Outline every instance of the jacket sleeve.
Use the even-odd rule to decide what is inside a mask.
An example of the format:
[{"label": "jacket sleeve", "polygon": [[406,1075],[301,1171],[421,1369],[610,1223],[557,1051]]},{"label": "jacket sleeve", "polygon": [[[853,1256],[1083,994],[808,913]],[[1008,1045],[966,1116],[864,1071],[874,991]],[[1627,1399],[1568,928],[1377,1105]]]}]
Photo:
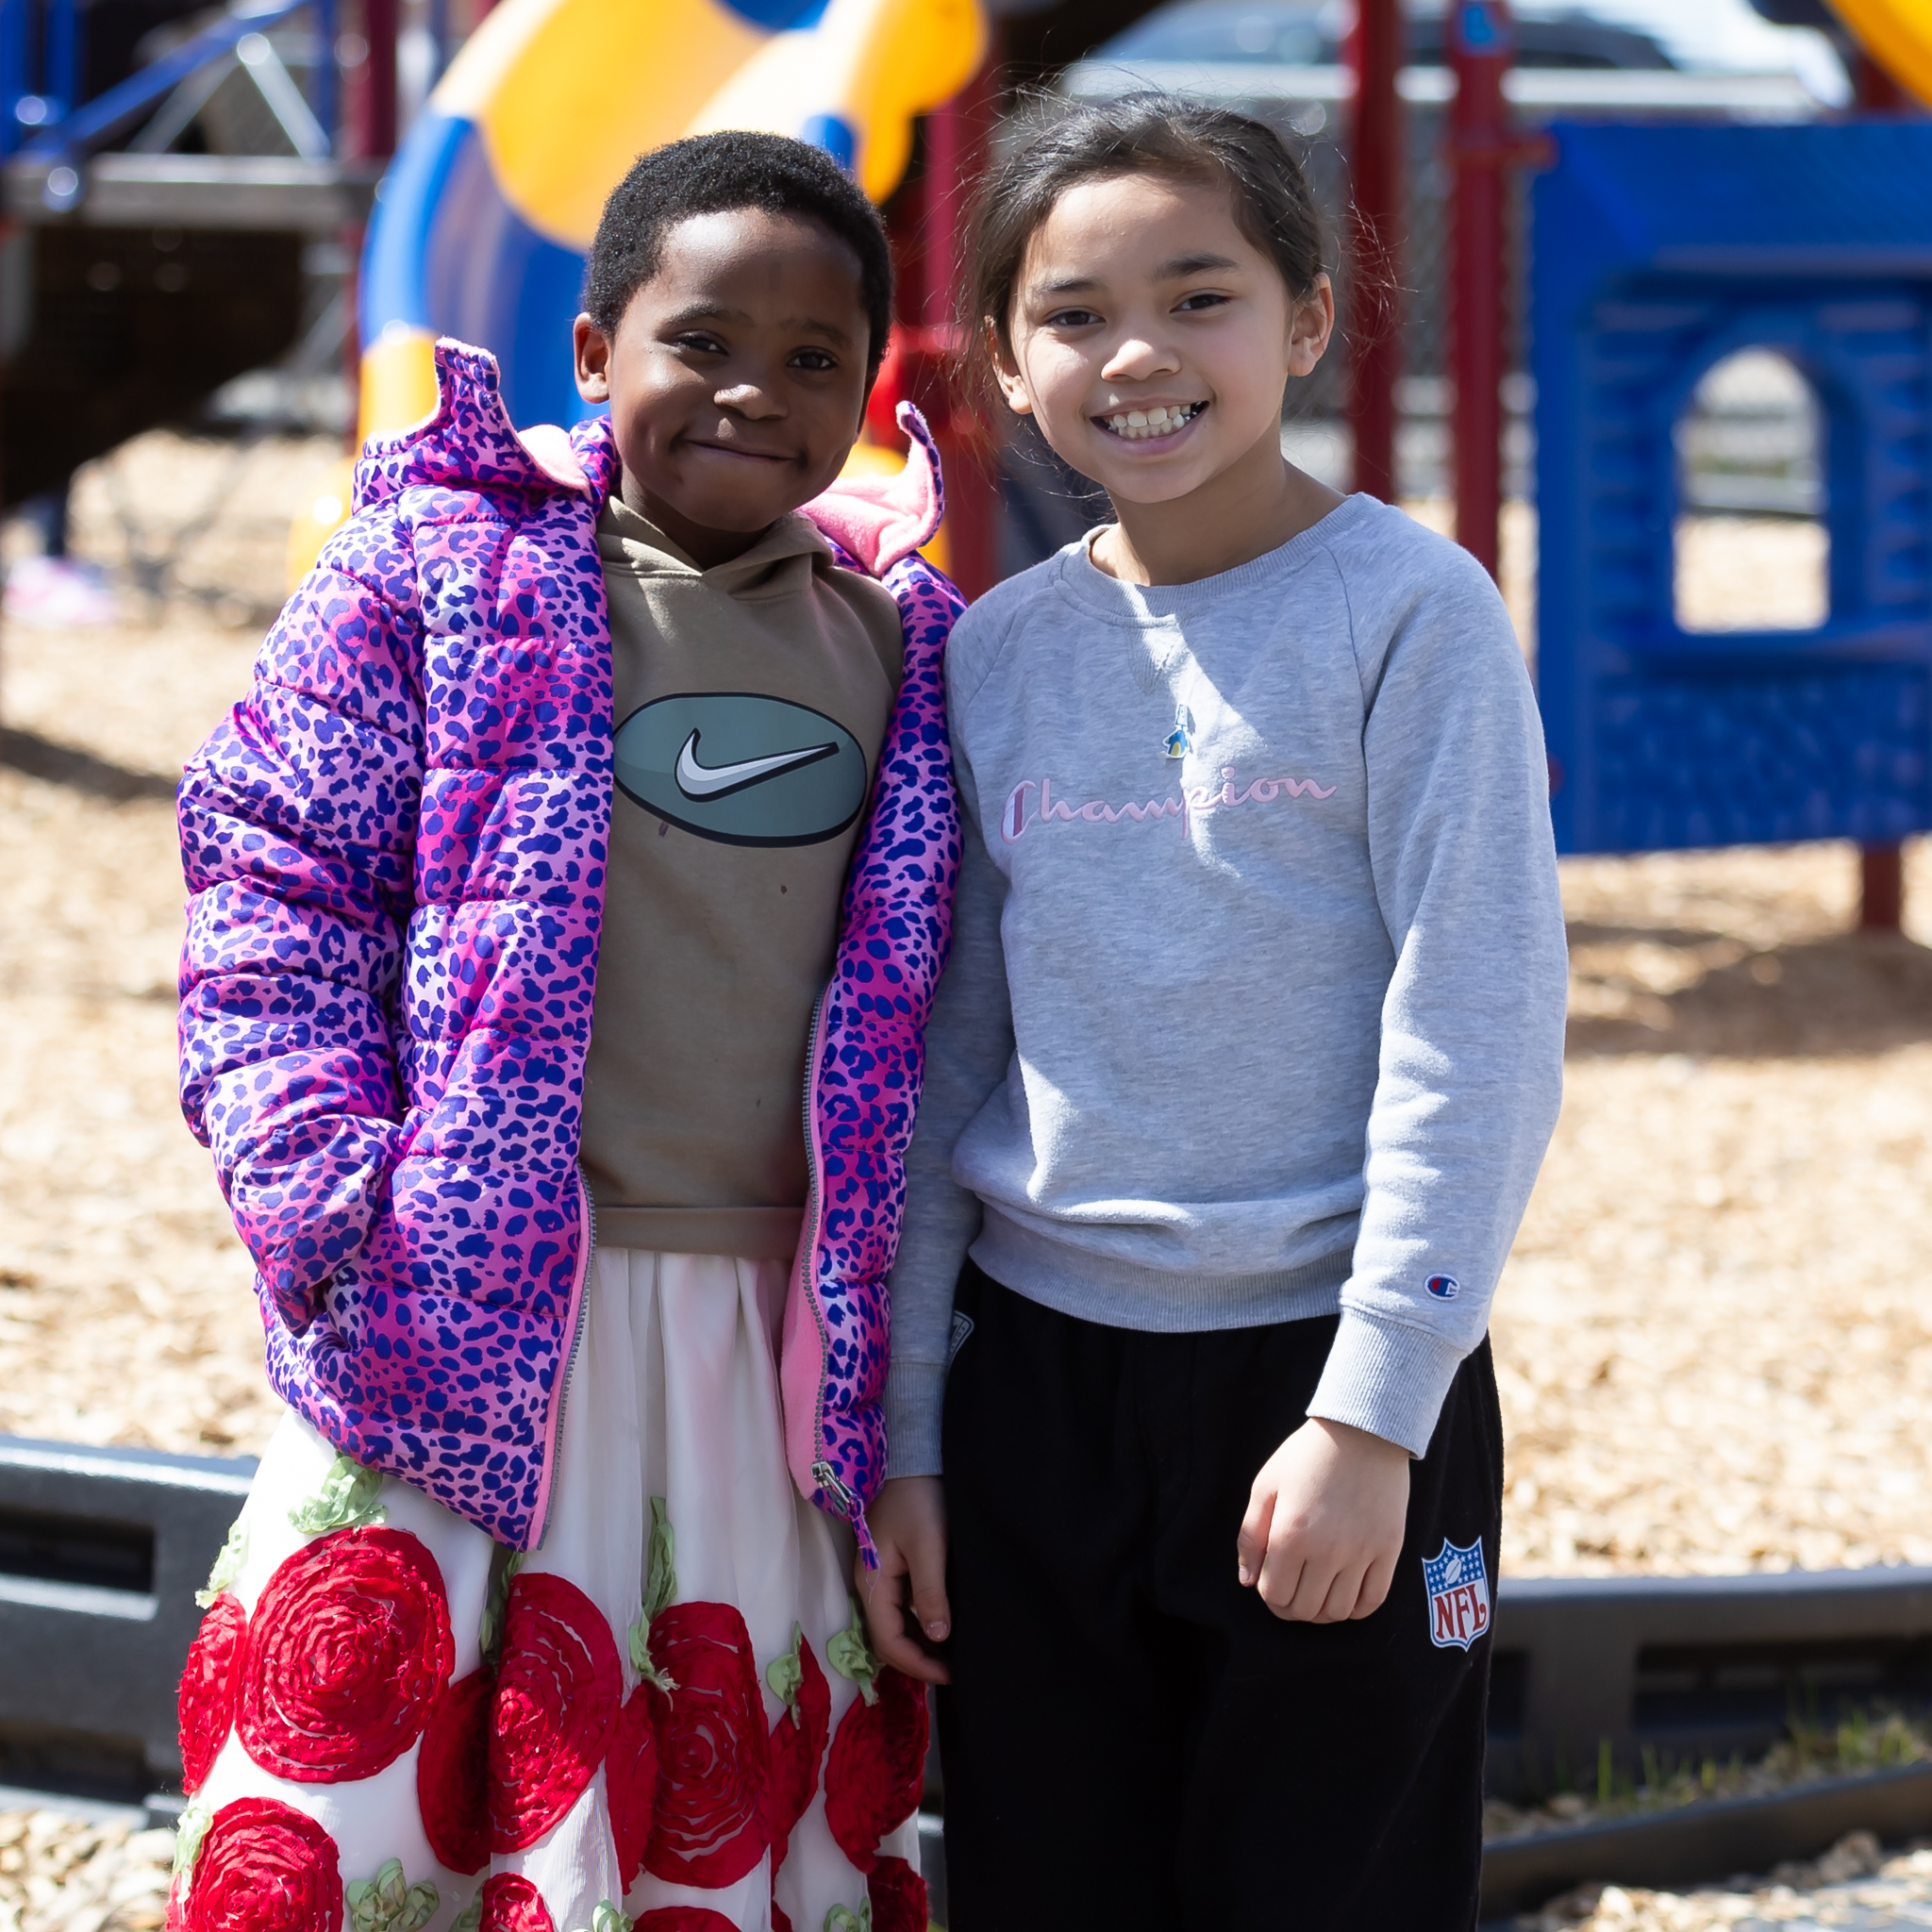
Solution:
[{"label": "jacket sleeve", "polygon": [[361,510],[333,539],[264,641],[249,691],[190,762],[178,794],[179,824],[189,909],[179,985],[180,1091],[189,1126],[212,1152],[220,1186],[285,1324],[299,1334],[316,1314],[320,1287],[362,1246],[382,1207],[406,1128],[392,1029],[424,762],[420,620],[408,537],[391,511]]},{"label": "jacket sleeve", "polygon": [[885,1395],[889,1477],[939,1474],[941,1408],[949,1357],[955,1283],[981,1222],[981,1202],[952,1178],[952,1155],[961,1133],[1006,1077],[1015,1042],[1000,931],[1007,882],[988,855],[970,772],[956,729],[955,778],[960,793],[961,863],[955,899],[952,949],[926,1029],[924,1086],[915,1132],[908,1154],[904,1220],[897,1256],[891,1278],[891,1348]]},{"label": "jacket sleeve", "polygon": [[1375,671],[1364,731],[1370,870],[1395,960],[1382,1007],[1378,1075],[1366,1133],[1366,1194],[1339,1329],[1308,1413],[1361,1427],[1423,1456],[1457,1365],[1483,1339],[1493,1292],[1553,1130],[1560,1102],[1567,986],[1566,943],[1548,804],[1547,767],[1536,703],[1507,616],[1491,583],[1466,554],[1446,547],[1436,576],[1387,619],[1389,642]]}]

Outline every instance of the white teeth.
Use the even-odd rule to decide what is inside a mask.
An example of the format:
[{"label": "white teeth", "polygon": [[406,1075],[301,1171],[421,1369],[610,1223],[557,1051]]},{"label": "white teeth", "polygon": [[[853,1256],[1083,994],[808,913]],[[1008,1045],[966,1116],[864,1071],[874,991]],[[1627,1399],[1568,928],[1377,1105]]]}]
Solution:
[{"label": "white teeth", "polygon": [[1196,404],[1177,407],[1162,406],[1147,411],[1137,409],[1115,413],[1105,419],[1109,429],[1125,440],[1141,440],[1172,433],[1191,420],[1206,405]]}]

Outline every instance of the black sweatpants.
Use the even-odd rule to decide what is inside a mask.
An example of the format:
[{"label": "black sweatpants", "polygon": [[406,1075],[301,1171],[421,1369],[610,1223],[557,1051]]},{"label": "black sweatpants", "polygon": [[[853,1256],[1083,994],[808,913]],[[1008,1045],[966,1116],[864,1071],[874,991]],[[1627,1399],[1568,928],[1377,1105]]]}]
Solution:
[{"label": "black sweatpants", "polygon": [[[951,1688],[939,1693],[950,1932],[1461,1932],[1476,1924],[1490,1631],[1503,1476],[1500,1417],[1488,1341],[1457,1372],[1425,1458],[1414,1464],[1405,1544],[1388,1600],[1368,1619],[1330,1625],[1282,1623],[1237,1577],[1236,1540],[1255,1474],[1305,1416],[1338,1326],[1334,1316],[1238,1330],[1167,1335],[1107,1327],[1056,1312],[1003,1288],[969,1262],[955,1305],[973,1325],[951,1363],[943,1418],[944,1485],[950,1525]],[[1445,1544],[1481,1548],[1434,1569]]]}]

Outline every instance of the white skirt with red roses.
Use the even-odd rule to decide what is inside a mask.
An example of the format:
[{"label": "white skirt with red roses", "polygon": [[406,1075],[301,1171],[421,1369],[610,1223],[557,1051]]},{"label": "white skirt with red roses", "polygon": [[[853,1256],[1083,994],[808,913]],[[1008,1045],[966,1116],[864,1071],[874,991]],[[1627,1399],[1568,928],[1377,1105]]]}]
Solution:
[{"label": "white skirt with red roses", "polygon": [[188,1792],[169,1924],[196,1932],[926,1932],[914,1819],[927,1736],[924,1692],[867,1652],[850,1592],[851,1535],[797,1496],[786,1469],[774,1354],[787,1273],[781,1263],[617,1250],[597,1253],[565,1403],[551,1519],[541,1549],[519,1558],[409,1486],[341,1457],[302,1420],[283,1419],[204,1598],[210,1604],[181,1682],[181,1738]]}]

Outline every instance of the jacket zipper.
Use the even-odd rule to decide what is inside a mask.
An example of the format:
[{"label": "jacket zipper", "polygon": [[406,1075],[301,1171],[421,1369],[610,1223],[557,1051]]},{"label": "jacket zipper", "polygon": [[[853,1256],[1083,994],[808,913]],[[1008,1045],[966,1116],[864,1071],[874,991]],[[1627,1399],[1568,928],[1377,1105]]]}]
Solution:
[{"label": "jacket zipper", "polygon": [[575,1174],[583,1209],[585,1251],[582,1265],[582,1281],[573,1336],[558,1394],[548,1490],[543,1519],[533,1550],[541,1548],[556,1505],[562,1458],[565,1414],[575,1361],[587,1323],[596,1244],[595,1203],[579,1166]]},{"label": "jacket zipper", "polygon": [[[813,1093],[816,1082],[820,1027],[825,993],[822,992],[813,1007],[808,1036],[803,1103],[803,1124],[808,1167],[808,1198],[798,1266],[801,1271],[800,1288],[819,1333],[821,1358],[814,1421],[813,1447],[822,1448],[826,1361],[829,1356],[829,1333],[812,1289],[821,1207],[819,1175],[813,1130]],[[836,1475],[829,1461],[820,1454],[809,1468],[813,1480],[834,1499],[848,1517],[855,1514],[856,1498]]]}]

